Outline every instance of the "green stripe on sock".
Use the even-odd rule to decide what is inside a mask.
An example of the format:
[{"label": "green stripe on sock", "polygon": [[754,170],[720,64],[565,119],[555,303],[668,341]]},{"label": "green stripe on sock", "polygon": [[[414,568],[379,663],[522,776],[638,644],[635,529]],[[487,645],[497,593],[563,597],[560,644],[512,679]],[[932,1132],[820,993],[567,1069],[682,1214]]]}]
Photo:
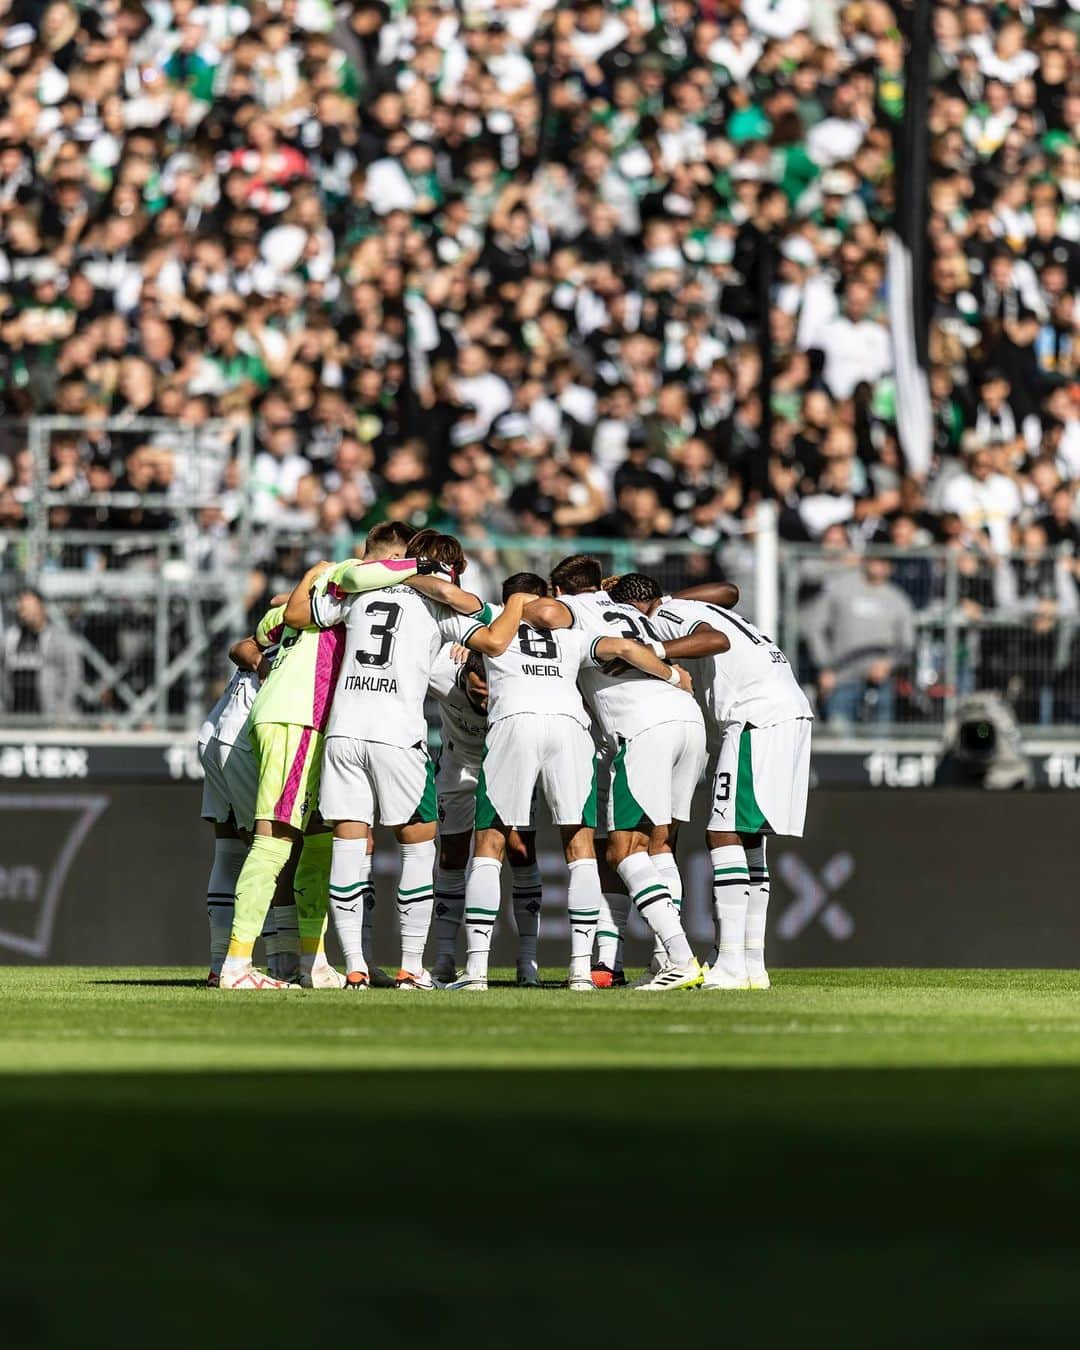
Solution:
[{"label": "green stripe on sock", "polygon": [[635,903],[644,896],[657,892],[665,891],[666,887],[662,885],[654,885],[643,889],[643,890],[634,894],[632,898]]},{"label": "green stripe on sock", "polygon": [[431,883],[411,890],[404,890],[399,888],[398,893],[399,896],[409,896],[423,894],[432,891],[433,887]]},{"label": "green stripe on sock", "polygon": [[349,896],[356,893],[364,888],[365,883],[360,882],[350,886],[341,887],[331,884],[329,887],[330,892],[336,895]]},{"label": "green stripe on sock", "polygon": [[597,938],[601,938],[618,939],[620,935],[616,932],[607,930],[601,930],[597,929]]},{"label": "green stripe on sock", "polygon": [[473,908],[467,907],[465,911],[465,915],[485,915],[494,916],[498,914],[498,909],[493,909]]},{"label": "green stripe on sock", "polygon": [[728,868],[714,868],[713,873],[714,877],[731,874],[748,875],[747,870],[743,867],[736,866]]}]

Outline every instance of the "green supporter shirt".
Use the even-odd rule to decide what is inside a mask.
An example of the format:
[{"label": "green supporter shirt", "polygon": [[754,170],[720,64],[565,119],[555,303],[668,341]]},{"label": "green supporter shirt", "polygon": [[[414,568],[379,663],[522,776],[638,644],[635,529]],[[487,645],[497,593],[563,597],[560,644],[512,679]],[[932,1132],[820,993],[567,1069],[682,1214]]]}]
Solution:
[{"label": "green supporter shirt", "polygon": [[[270,673],[253,702],[248,724],[279,723],[297,725],[324,732],[329,716],[332,696],[345,648],[345,630],[341,626],[323,630],[315,627],[299,630],[284,624],[285,605],[270,609],[256,628],[256,642],[263,648],[279,644]],[[321,575],[314,586],[314,599],[320,594],[360,593],[398,584],[417,574],[416,560],[403,559],[364,563],[354,559],[338,565]]]}]

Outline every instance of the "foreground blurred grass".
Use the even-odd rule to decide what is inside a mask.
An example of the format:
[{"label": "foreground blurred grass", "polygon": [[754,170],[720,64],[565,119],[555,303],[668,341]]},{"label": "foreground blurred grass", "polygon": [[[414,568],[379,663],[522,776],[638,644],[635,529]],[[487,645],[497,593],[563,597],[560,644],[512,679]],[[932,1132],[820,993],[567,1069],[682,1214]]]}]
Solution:
[{"label": "foreground blurred grass", "polygon": [[497,989],[486,997],[310,994],[233,998],[185,984],[195,972],[7,969],[0,976],[1,1303],[7,1345],[100,1346],[131,1340],[159,1347],[240,1338],[272,1346],[368,1338],[485,1345],[706,1340],[745,1346],[1074,1345],[1080,1187],[1080,977],[1061,972],[781,972],[770,994],[582,995]]}]

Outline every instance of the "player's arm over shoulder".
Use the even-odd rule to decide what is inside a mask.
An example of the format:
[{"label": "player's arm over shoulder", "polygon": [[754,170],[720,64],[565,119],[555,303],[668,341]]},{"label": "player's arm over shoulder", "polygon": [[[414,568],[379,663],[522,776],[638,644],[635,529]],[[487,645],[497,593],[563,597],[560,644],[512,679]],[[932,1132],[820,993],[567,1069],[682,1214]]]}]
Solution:
[{"label": "player's arm over shoulder", "polygon": [[532,597],[521,592],[509,596],[501,613],[488,623],[478,623],[460,636],[460,641],[471,650],[490,657],[502,655],[513,640],[521,623],[525,605]]},{"label": "player's arm over shoulder", "polygon": [[681,667],[669,665],[650,648],[632,638],[603,636],[594,639],[589,650],[589,656],[594,662],[622,661],[640,670],[645,674],[668,683],[676,684],[687,692],[692,692],[690,677]]},{"label": "player's arm over shoulder", "polygon": [[409,578],[407,585],[428,599],[435,601],[464,616],[471,617],[484,609],[483,603],[478,596],[465,590],[444,577],[433,575],[420,575]]},{"label": "player's arm over shoulder", "polygon": [[664,654],[668,660],[704,658],[721,654],[730,650],[730,642],[727,635],[696,615],[687,615],[674,606],[670,608],[661,605],[654,618],[663,636]]},{"label": "player's arm over shoulder", "polygon": [[527,597],[529,601],[523,612],[524,621],[535,628],[549,630],[573,627],[574,620],[571,609],[559,600],[546,597],[533,598]]},{"label": "player's arm over shoulder", "polygon": [[716,605],[722,608],[730,609],[736,607],[740,598],[739,586],[729,582],[714,582],[686,588],[674,594],[675,599],[695,600]]}]

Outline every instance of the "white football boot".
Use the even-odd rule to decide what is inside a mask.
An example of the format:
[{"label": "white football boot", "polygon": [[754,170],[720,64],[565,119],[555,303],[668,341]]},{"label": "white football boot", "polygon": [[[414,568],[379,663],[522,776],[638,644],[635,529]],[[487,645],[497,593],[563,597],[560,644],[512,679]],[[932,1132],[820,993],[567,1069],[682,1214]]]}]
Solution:
[{"label": "white football boot", "polygon": [[682,965],[670,963],[645,983],[633,986],[637,990],[643,992],[663,992],[696,988],[702,984],[703,972],[700,963],[693,957],[689,963]]},{"label": "white football boot", "polygon": [[411,972],[404,969],[399,969],[395,983],[396,988],[403,991],[424,992],[434,991],[443,987],[434,980],[430,972],[423,968],[420,972]]},{"label": "white football boot", "polygon": [[751,987],[743,951],[731,951],[720,948],[715,964],[707,968],[701,987],[714,990],[745,990]]},{"label": "white football boot", "polygon": [[301,954],[299,982],[300,987],[310,989],[330,989],[339,990],[345,987],[347,980],[346,975],[339,972],[330,964],[324,953]]},{"label": "white football boot", "polygon": [[488,981],[486,976],[471,976],[464,974],[456,980],[445,986],[446,990],[457,992],[463,991],[488,992]]},{"label": "white football boot", "polygon": [[220,977],[219,988],[231,990],[252,990],[257,991],[298,989],[300,986],[277,979],[248,965],[245,969],[230,971],[224,968]]}]

